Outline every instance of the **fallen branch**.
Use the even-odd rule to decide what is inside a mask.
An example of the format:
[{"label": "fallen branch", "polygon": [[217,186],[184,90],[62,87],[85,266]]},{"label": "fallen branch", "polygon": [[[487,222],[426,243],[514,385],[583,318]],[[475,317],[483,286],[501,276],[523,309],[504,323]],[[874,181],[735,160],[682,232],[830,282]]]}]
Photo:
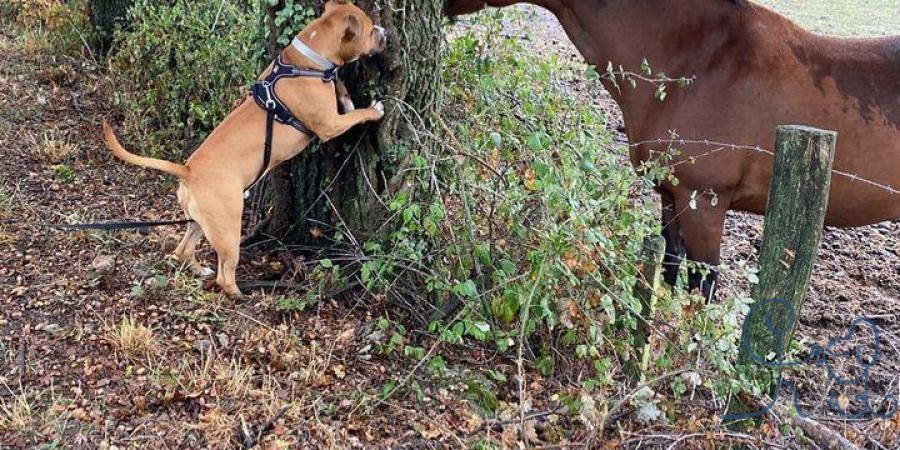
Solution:
[{"label": "fallen branch", "polygon": [[[473,435],[487,429],[494,429],[510,424],[517,423],[521,420],[517,416],[517,418],[505,420],[495,419],[490,419],[485,421],[473,432],[469,433],[469,435]],[[525,420],[528,421],[545,417],[552,415],[563,415],[569,413],[570,409],[566,406],[561,406],[555,409],[541,411],[528,414],[525,415]]]},{"label": "fallen branch", "polygon": [[[860,450],[860,448],[848,440],[841,434],[837,431],[831,429],[811,419],[800,417],[795,414],[791,414],[789,408],[781,404],[776,403],[772,408],[771,412],[788,421],[795,426],[803,430],[804,434],[815,442],[820,447],[832,450]],[[771,404],[770,399],[762,399],[765,404]]]}]

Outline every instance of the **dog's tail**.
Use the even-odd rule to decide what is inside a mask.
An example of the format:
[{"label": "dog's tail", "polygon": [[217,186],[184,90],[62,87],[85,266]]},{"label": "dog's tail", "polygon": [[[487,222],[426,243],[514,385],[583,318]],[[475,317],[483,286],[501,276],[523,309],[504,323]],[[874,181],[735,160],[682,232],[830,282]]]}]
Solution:
[{"label": "dog's tail", "polygon": [[183,180],[187,178],[189,174],[189,168],[183,165],[159,159],[136,155],[127,151],[119,142],[111,126],[104,120],[103,125],[103,129],[104,139],[108,147],[116,157],[126,162],[136,165],[155,169],[172,174]]}]

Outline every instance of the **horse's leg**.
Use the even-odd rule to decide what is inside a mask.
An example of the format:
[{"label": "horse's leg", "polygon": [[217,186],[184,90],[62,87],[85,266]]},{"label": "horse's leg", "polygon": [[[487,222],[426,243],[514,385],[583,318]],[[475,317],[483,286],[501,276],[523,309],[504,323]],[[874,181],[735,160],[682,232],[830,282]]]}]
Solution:
[{"label": "horse's leg", "polygon": [[720,195],[717,203],[714,207],[706,196],[697,197],[695,208],[690,207],[690,194],[686,195],[676,196],[677,220],[685,246],[687,256],[689,260],[705,264],[705,268],[690,269],[688,276],[690,290],[698,289],[706,301],[710,301],[714,297],[718,272],[716,268],[720,261],[720,249],[725,217],[729,201]]},{"label": "horse's leg", "polygon": [[662,270],[663,277],[666,283],[672,287],[676,286],[681,264],[685,255],[685,247],[676,218],[676,206],[672,195],[668,192],[660,190],[662,209],[661,219],[662,221],[662,236],[665,240],[665,251]]}]

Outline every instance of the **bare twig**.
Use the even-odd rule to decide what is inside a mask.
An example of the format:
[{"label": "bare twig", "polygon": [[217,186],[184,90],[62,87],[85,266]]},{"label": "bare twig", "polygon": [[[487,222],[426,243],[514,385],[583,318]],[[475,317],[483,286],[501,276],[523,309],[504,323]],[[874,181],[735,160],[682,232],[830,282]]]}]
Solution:
[{"label": "bare twig", "polygon": [[544,264],[540,264],[537,275],[534,281],[528,297],[525,302],[520,319],[519,329],[519,338],[517,354],[518,388],[519,406],[519,416],[520,430],[522,441],[527,443],[527,439],[525,435],[525,394],[526,386],[524,370],[524,357],[523,353],[525,344],[525,336],[530,314],[530,309],[534,294],[543,277]]}]

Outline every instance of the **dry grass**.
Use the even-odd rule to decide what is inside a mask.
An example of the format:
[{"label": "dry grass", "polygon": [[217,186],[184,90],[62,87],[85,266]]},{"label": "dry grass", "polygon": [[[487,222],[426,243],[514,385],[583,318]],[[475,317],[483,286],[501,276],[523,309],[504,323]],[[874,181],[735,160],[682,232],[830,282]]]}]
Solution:
[{"label": "dry grass", "polygon": [[201,414],[199,418],[199,422],[194,428],[202,433],[207,444],[211,448],[223,449],[233,447],[234,438],[239,425],[239,419],[233,415],[225,412],[217,406]]},{"label": "dry grass", "polygon": [[244,354],[277,371],[290,371],[297,370],[301,365],[302,349],[290,328],[285,325],[281,325],[275,328],[255,327],[247,330],[242,337],[245,344]]},{"label": "dry grass", "polygon": [[157,351],[158,345],[155,339],[153,331],[149,328],[134,321],[134,319],[129,317],[123,317],[122,321],[109,334],[109,339],[114,348],[129,358],[134,359],[144,357],[149,358]]},{"label": "dry grass", "polygon": [[[207,409],[200,414],[197,422],[190,424],[190,428],[200,433],[209,448],[233,448],[236,434],[242,424],[256,425],[272,417],[281,409],[285,408],[284,420],[297,419],[297,411],[293,395],[284,396],[290,387],[278,380],[276,375],[270,370],[262,372],[251,363],[240,359],[221,358],[217,350],[212,347],[204,351],[202,358],[188,359],[173,369],[156,371],[156,383],[165,390],[176,389],[185,397],[202,396],[208,397]],[[291,448],[283,446],[275,448]]]},{"label": "dry grass", "polygon": [[[187,393],[191,393],[209,389],[213,391],[215,395],[240,400],[245,399],[248,395],[255,372],[253,367],[244,365],[241,361],[236,359],[228,360],[219,359],[217,353],[213,350],[205,352],[204,358],[199,361],[195,359],[187,360],[181,365],[170,372],[174,375],[178,388]],[[166,384],[161,380],[159,384]]]},{"label": "dry grass", "polygon": [[10,191],[6,186],[4,177],[0,176],[0,217],[7,217],[11,212],[12,207],[13,203],[13,196]]},{"label": "dry grass", "polygon": [[18,47],[30,54],[45,54],[49,52],[50,48],[50,33],[41,27],[35,27],[24,30],[18,37]]},{"label": "dry grass", "polygon": [[[0,51],[5,52],[13,48],[13,43],[11,39],[6,35],[2,35],[0,38]],[[4,80],[4,85],[8,84],[4,78],[0,78],[0,80]]]},{"label": "dry grass", "polygon": [[65,138],[54,131],[47,130],[39,136],[41,137],[31,136],[32,146],[35,155],[42,161],[49,163],[60,163],[76,152],[79,148],[76,144],[68,142]]},{"label": "dry grass", "polygon": [[14,390],[4,383],[2,387],[13,395],[0,397],[0,431],[21,434],[27,434],[36,435],[48,433],[61,428],[67,419],[66,408],[58,397],[52,397],[48,405],[44,405],[42,400],[46,392],[28,392],[24,389]]},{"label": "dry grass", "polygon": [[224,394],[234,398],[244,398],[248,395],[254,373],[254,369],[251,367],[243,366],[238,360],[231,360],[227,362],[221,361],[216,363],[213,369],[214,382],[219,386]]},{"label": "dry grass", "polygon": [[44,24],[52,24],[58,20],[58,11],[61,1],[57,0],[3,0],[13,10],[17,12],[15,20],[24,25],[28,26],[32,26]]},{"label": "dry grass", "polygon": [[895,0],[870,0],[866,1],[852,0],[756,0],[757,2],[771,7],[793,19],[805,27],[817,33],[841,36],[879,36],[900,34],[900,4]]}]

